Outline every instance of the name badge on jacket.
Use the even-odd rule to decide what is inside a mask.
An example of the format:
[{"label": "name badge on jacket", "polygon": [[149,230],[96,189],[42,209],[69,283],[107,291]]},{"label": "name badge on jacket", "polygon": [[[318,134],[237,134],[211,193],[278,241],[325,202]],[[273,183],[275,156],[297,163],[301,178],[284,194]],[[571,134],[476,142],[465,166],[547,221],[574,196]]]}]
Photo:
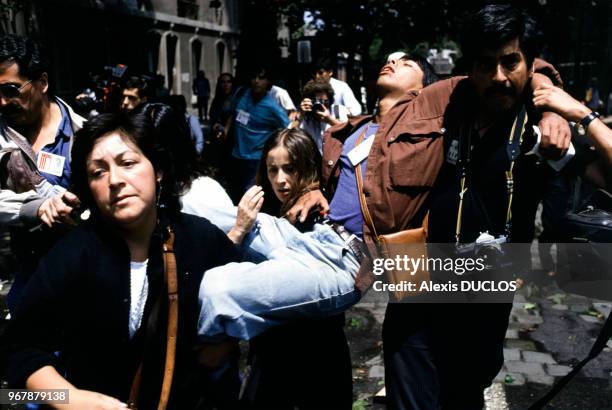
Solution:
[{"label": "name badge on jacket", "polygon": [[362,141],[358,146],[349,151],[347,155],[349,160],[353,166],[355,166],[362,162],[368,156],[374,141],[375,137],[376,136],[372,136]]},{"label": "name badge on jacket", "polygon": [[62,176],[64,166],[65,158],[61,156],[53,154],[48,152],[40,151],[38,155],[37,162],[37,167],[39,171],[47,173],[53,175],[58,176]]}]

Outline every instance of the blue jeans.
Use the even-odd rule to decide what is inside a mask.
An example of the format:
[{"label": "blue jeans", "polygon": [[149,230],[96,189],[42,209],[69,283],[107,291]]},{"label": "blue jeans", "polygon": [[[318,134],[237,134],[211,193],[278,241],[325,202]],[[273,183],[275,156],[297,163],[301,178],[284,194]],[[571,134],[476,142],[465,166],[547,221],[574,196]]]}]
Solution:
[{"label": "blue jeans", "polygon": [[[255,225],[242,244],[263,255],[267,260],[258,264],[248,262],[227,264],[207,271],[201,283],[199,296],[201,308],[198,326],[198,333],[202,341],[212,342],[221,340],[228,336],[247,340],[270,328],[300,317],[321,317],[340,313],[356,303],[361,295],[354,285],[359,263],[340,237],[328,225],[316,224],[312,232],[301,233],[285,219],[275,218],[265,214],[259,214]],[[235,221],[236,209],[209,209],[208,219],[227,233]]]}]

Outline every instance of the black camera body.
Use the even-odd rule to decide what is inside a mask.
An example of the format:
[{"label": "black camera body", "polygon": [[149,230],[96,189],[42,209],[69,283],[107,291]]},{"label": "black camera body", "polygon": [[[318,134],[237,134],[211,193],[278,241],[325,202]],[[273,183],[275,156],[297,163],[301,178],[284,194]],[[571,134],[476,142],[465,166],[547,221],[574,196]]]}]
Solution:
[{"label": "black camera body", "polygon": [[325,111],[326,107],[327,107],[328,101],[326,100],[316,98],[313,103],[313,111],[321,112]]}]

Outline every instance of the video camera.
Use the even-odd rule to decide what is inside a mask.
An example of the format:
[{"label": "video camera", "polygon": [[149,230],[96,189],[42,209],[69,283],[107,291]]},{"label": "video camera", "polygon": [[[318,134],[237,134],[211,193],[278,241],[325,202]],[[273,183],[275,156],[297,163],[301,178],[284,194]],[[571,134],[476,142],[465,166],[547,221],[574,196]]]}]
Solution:
[{"label": "video camera", "polygon": [[111,112],[118,109],[121,96],[121,81],[126,72],[128,67],[122,63],[115,66],[104,66],[102,73],[90,75],[92,86],[85,89],[75,98],[75,110],[88,117],[90,113]]}]

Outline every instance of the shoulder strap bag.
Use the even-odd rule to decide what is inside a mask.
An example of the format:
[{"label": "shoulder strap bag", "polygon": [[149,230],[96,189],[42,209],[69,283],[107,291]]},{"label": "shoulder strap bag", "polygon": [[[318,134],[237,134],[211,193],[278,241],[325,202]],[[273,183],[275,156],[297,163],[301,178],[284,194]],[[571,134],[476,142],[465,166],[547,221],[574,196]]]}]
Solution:
[{"label": "shoulder strap bag", "polygon": [[[418,228],[404,230],[395,233],[379,235],[368,208],[363,189],[363,180],[361,162],[355,166],[355,173],[360,204],[365,223],[369,228],[376,244],[378,253],[382,258],[389,259],[393,259],[397,256],[403,257],[407,251],[418,253],[418,258],[422,255],[427,255],[426,243],[427,237],[428,215],[425,216],[422,226]],[[407,281],[418,284],[429,279],[429,271],[422,269],[411,275],[408,271],[386,270],[386,279],[388,284],[401,284]],[[406,297],[415,295],[419,292],[414,292],[406,290],[397,290],[390,292],[390,296],[395,302],[400,301]],[[356,146],[360,144],[364,139],[367,128],[366,126],[357,140]],[[422,244],[419,246],[404,246],[407,244]],[[373,282],[373,275],[368,282]]]}]

